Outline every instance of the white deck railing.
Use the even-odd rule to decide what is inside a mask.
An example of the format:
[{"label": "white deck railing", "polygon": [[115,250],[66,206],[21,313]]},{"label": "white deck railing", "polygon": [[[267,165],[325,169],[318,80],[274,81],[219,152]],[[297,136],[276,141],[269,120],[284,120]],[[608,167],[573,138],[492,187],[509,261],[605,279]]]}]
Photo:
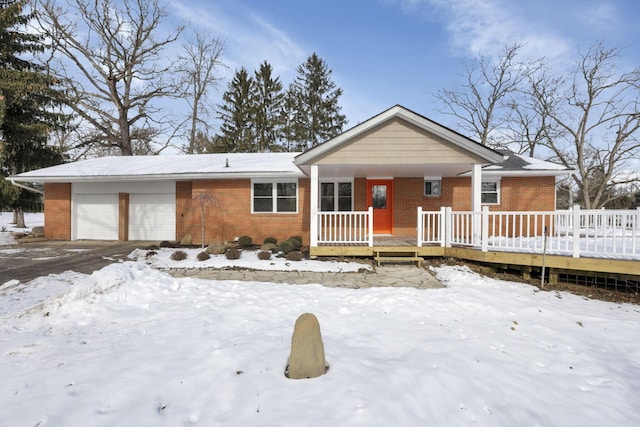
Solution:
[{"label": "white deck railing", "polygon": [[418,210],[418,246],[425,244],[439,244],[443,246],[473,246],[483,251],[494,250],[541,253],[546,249],[547,253],[574,256],[640,258],[640,210],[582,210],[576,206],[572,210],[554,211],[490,212],[486,206],[481,213],[467,212],[454,212],[449,208],[442,208],[439,212]]},{"label": "white deck railing", "polygon": [[373,208],[370,207],[367,211],[349,212],[318,212],[318,244],[366,244],[373,247]]},{"label": "white deck railing", "polygon": [[[582,210],[577,206],[570,210],[544,211],[491,212],[486,206],[482,212],[454,212],[450,207],[442,208],[438,211],[424,211],[418,207],[417,224],[417,246],[438,245],[445,247],[460,246],[473,247],[483,251],[494,250],[516,252],[543,253],[582,257],[606,257],[640,259],[640,210]],[[318,244],[361,244],[373,246],[373,208],[366,211],[352,212],[318,212]]]}]

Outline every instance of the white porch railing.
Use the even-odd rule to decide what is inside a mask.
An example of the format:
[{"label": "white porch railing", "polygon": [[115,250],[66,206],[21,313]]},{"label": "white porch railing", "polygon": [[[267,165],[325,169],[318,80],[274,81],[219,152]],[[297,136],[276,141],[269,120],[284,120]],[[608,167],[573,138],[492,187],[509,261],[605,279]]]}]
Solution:
[{"label": "white porch railing", "polygon": [[367,211],[349,212],[318,212],[318,244],[366,244],[373,247],[373,209],[371,206]]},{"label": "white porch railing", "polygon": [[[449,207],[434,211],[417,210],[417,246],[430,245],[439,245],[444,247],[461,246],[473,247],[483,251],[495,250],[517,252],[541,253],[546,250],[548,254],[610,258],[640,259],[640,210],[582,210],[577,206],[570,210],[547,211],[490,212],[487,206],[480,212],[455,212]],[[357,244],[373,246],[373,207],[366,211],[352,212],[318,212],[318,244]]]},{"label": "white porch railing", "polygon": [[446,247],[457,246],[473,246],[483,251],[494,250],[541,253],[546,248],[547,253],[573,256],[608,257],[616,257],[640,259],[640,210],[581,210],[577,205],[573,210],[555,211],[490,212],[486,206],[481,213],[467,212],[454,212],[449,208],[443,208],[439,211],[423,211],[418,208],[418,228],[417,245],[430,244],[439,244]]}]

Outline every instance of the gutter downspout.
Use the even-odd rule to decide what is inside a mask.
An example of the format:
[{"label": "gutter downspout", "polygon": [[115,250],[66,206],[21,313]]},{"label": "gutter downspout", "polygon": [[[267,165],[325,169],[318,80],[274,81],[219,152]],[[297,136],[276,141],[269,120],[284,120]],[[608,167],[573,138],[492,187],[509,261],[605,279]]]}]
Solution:
[{"label": "gutter downspout", "polygon": [[12,185],[16,186],[22,189],[43,195],[44,195],[44,191],[22,184],[20,184],[14,181],[14,179],[10,178],[8,178],[8,181],[10,181]]}]

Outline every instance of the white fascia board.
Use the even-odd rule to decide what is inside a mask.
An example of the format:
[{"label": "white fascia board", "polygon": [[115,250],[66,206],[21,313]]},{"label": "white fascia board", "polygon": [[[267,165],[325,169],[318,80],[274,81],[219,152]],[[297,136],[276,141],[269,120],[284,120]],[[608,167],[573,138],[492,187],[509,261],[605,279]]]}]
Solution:
[{"label": "white fascia board", "polygon": [[[512,171],[507,171],[487,169],[482,169],[482,177],[531,177],[554,176],[570,175],[576,172],[575,170],[534,170]],[[471,171],[457,175],[462,177],[471,176]]]},{"label": "white fascia board", "polygon": [[92,182],[137,181],[178,181],[211,179],[264,178],[303,178],[307,176],[301,172],[299,173],[283,172],[244,172],[240,173],[181,174],[147,175],[122,175],[80,176],[14,176],[10,177],[11,180],[23,182],[46,183]]}]

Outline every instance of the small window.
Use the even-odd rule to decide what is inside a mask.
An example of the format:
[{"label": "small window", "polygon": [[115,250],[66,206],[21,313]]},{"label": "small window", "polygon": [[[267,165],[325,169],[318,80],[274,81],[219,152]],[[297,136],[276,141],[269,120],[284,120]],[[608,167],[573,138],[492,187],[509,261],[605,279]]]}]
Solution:
[{"label": "small window", "polygon": [[320,211],[352,211],[352,192],[353,186],[352,182],[346,182],[339,181],[335,182],[322,182],[320,186]]},{"label": "small window", "polygon": [[499,204],[500,196],[499,198],[500,186],[500,181],[485,181],[481,183],[481,203],[486,204]]},{"label": "small window", "polygon": [[258,213],[269,212],[295,213],[297,210],[297,181],[285,182],[252,182],[252,212]]},{"label": "small window", "polygon": [[428,197],[440,197],[441,195],[441,180],[433,180],[429,179],[431,180],[425,180],[424,183],[424,195]]}]

